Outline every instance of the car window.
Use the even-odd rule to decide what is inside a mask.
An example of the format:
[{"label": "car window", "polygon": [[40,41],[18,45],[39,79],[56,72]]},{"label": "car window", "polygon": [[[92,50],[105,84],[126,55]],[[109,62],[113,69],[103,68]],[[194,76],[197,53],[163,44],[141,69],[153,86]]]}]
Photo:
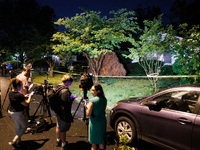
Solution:
[{"label": "car window", "polygon": [[183,91],[179,92],[174,92],[165,94],[160,96],[153,99],[153,101],[157,101],[157,104],[162,108],[176,110],[185,112],[194,113],[194,109],[197,102],[198,101],[199,93],[195,92],[190,92]]}]

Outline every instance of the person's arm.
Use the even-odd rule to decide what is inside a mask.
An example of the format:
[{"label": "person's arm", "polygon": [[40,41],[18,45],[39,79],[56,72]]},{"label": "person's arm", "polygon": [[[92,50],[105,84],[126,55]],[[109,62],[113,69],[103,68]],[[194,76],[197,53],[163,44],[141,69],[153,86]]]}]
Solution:
[{"label": "person's arm", "polygon": [[93,108],[93,103],[90,101],[89,100],[88,107],[86,110],[86,114],[89,116],[93,115],[92,114]]},{"label": "person's arm", "polygon": [[31,94],[27,97],[29,98],[24,100],[26,101],[21,102],[22,105],[27,106],[28,106],[30,102],[33,95],[34,94]]}]

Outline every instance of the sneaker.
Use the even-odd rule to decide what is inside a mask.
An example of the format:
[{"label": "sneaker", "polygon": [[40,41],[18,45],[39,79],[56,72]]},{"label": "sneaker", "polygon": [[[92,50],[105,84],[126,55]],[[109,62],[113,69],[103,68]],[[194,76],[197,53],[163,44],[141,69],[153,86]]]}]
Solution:
[{"label": "sneaker", "polygon": [[62,142],[61,141],[61,140],[57,141],[56,142],[56,147],[61,147]]},{"label": "sneaker", "polygon": [[27,128],[24,133],[26,134],[31,132],[31,128]]},{"label": "sneaker", "polygon": [[65,144],[64,147],[61,147],[61,150],[67,150],[67,144]]},{"label": "sneaker", "polygon": [[7,143],[15,148],[20,148],[18,147],[20,146],[15,143],[11,142]]}]

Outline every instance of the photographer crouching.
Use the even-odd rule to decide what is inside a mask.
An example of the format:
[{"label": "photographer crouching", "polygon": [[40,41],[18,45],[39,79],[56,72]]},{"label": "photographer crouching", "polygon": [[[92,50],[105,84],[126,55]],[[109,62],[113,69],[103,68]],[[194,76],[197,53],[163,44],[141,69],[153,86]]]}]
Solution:
[{"label": "photographer crouching", "polygon": [[66,148],[66,132],[70,129],[71,125],[71,122],[73,122],[73,118],[71,112],[72,103],[74,99],[69,97],[72,95],[68,87],[72,84],[73,80],[73,78],[71,75],[67,74],[65,75],[64,75],[62,79],[62,83],[55,86],[56,89],[62,87],[60,86],[65,86],[66,88],[61,90],[59,93],[58,102],[60,106],[60,111],[56,113],[57,120],[56,133],[57,138],[56,145],[58,147],[62,146],[61,147],[61,150],[65,150]]}]

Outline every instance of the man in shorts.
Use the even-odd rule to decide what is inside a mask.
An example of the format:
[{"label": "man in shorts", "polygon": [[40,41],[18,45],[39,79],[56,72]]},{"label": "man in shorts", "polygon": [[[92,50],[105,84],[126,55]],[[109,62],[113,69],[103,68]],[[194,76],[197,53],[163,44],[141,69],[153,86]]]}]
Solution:
[{"label": "man in shorts", "polygon": [[72,83],[73,82],[73,78],[71,75],[67,74],[65,75],[64,75],[62,79],[62,83],[55,86],[57,87],[54,88],[58,88],[62,86],[66,86],[66,89],[61,90],[59,93],[59,97],[60,111],[59,113],[56,113],[57,120],[56,133],[57,139],[56,146],[59,147],[61,146],[61,150],[65,150],[66,148],[66,132],[70,129],[71,125],[71,122],[73,122],[73,118],[71,112],[72,103],[74,99],[70,98],[71,94],[71,93],[68,88]]}]

